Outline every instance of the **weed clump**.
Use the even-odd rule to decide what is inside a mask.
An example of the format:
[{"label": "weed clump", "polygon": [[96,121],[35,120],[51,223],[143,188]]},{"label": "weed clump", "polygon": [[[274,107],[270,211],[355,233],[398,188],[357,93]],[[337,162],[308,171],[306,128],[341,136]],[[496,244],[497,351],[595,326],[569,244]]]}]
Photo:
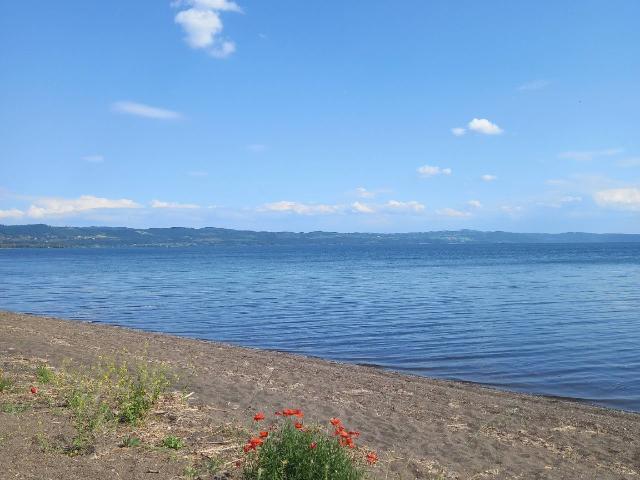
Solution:
[{"label": "weed clump", "polygon": [[55,374],[52,368],[44,364],[40,364],[36,369],[36,375],[37,381],[41,384],[49,384],[54,382],[55,378]]},{"label": "weed clump", "polygon": [[137,425],[165,391],[169,384],[165,369],[152,367],[145,362],[129,365],[126,361],[118,362],[111,360],[86,370],[65,370],[55,377],[59,388],[72,412],[77,433],[73,443],[73,451],[82,452],[92,445],[97,433],[121,423]]},{"label": "weed clump", "polygon": [[13,385],[13,381],[6,376],[2,370],[0,370],[0,393],[4,393],[6,391],[10,390],[10,389]]},{"label": "weed clump", "polygon": [[166,437],[165,437],[162,442],[162,446],[169,449],[178,450],[184,447],[185,446],[185,442],[180,438],[176,436],[171,435]]}]

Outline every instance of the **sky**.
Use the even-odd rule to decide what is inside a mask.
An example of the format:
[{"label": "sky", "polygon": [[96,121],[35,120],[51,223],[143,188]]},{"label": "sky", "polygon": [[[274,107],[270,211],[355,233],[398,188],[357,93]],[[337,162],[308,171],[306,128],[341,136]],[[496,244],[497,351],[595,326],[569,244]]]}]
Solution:
[{"label": "sky", "polygon": [[60,2],[2,2],[0,30],[0,224],[103,225],[136,227],[209,226],[258,230],[395,232],[468,229],[532,232],[578,231],[640,233],[640,3],[636,0],[527,1],[427,0],[316,1],[282,0],[69,0]]}]

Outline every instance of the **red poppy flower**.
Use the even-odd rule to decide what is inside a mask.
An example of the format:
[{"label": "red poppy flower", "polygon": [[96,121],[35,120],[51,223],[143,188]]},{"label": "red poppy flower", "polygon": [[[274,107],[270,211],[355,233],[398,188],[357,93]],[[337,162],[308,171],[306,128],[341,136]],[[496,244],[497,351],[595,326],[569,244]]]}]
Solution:
[{"label": "red poppy flower", "polygon": [[301,429],[303,428],[303,424],[299,422],[296,422],[294,425],[296,429]]},{"label": "red poppy flower", "polygon": [[350,437],[345,439],[345,444],[350,448],[355,448],[355,444],[352,438],[351,439]]},{"label": "red poppy flower", "polygon": [[378,457],[376,453],[374,452],[369,452],[366,457],[368,463],[370,464],[374,464],[378,461]]},{"label": "red poppy flower", "polygon": [[254,421],[260,421],[265,419],[265,416],[263,412],[259,412],[253,417]]},{"label": "red poppy flower", "polygon": [[357,437],[360,435],[360,432],[356,431],[350,431],[348,432],[350,436]]},{"label": "red poppy flower", "polygon": [[267,438],[269,434],[269,432],[267,431],[260,431],[259,434],[260,438]]},{"label": "red poppy flower", "polygon": [[341,420],[335,417],[330,419],[330,423],[334,426],[338,426],[342,424]]},{"label": "red poppy flower", "polygon": [[30,389],[30,392],[35,395],[36,394],[38,393],[38,388],[34,386],[33,385]]},{"label": "red poppy flower", "polygon": [[312,442],[309,446],[310,449],[315,449],[317,446],[317,442]]},{"label": "red poppy flower", "polygon": [[255,449],[255,446],[250,443],[246,444],[243,447],[244,452],[247,453],[250,451]]},{"label": "red poppy flower", "polygon": [[249,440],[249,444],[253,446],[253,448],[260,446],[264,443],[262,439],[258,437],[254,437]]}]

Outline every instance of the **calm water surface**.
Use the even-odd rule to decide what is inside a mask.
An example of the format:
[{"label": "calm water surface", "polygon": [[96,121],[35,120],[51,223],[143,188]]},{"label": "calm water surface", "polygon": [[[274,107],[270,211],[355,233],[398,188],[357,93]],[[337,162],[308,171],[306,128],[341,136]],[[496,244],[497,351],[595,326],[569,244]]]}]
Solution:
[{"label": "calm water surface", "polygon": [[343,361],[376,365],[413,374],[472,381],[513,390],[575,398],[615,408],[640,411],[640,245],[634,244],[571,245],[428,245],[361,247],[234,247],[174,249],[130,249],[0,250],[0,309],[87,320],[251,346],[307,354]]}]

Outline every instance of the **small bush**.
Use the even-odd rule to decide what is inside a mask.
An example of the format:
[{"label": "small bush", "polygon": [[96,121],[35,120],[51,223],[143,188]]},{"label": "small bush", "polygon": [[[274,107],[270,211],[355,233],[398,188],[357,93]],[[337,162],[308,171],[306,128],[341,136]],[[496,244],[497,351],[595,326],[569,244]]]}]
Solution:
[{"label": "small bush", "polygon": [[166,437],[165,437],[162,442],[162,446],[169,449],[178,450],[184,447],[185,445],[184,441],[180,438],[176,436],[171,435]]},{"label": "small bush", "polygon": [[[253,438],[243,447],[247,455],[244,467],[244,479],[251,480],[358,480],[365,478],[365,470],[354,440],[360,434],[356,432],[349,432],[338,419],[331,419],[335,430],[333,435],[319,427],[306,427],[300,419],[305,415],[299,410],[284,410],[279,416],[297,416],[295,423],[288,421],[275,423],[269,430],[262,430],[259,435]],[[376,463],[373,459],[373,453],[369,453],[366,457],[370,463]],[[263,421],[264,415],[260,413],[253,418],[257,421]]]},{"label": "small bush", "polygon": [[42,364],[37,367],[36,372],[36,378],[40,384],[47,384],[52,383],[55,379],[55,374],[53,370],[45,364]]}]

